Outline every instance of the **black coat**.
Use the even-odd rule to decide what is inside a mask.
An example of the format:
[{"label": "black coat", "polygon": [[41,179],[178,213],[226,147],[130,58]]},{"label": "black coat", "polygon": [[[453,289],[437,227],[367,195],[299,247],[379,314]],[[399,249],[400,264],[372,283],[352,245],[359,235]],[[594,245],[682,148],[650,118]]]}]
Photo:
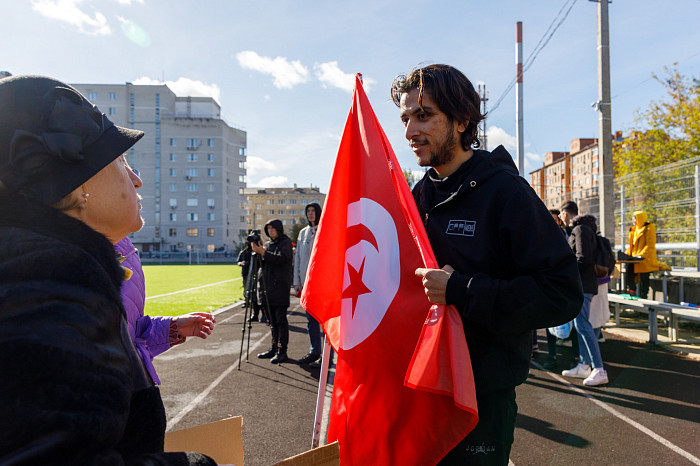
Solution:
[{"label": "black coat", "polygon": [[128,334],[119,292],[123,275],[112,246],[107,239],[84,224],[49,207],[18,197],[0,199],[0,366],[2,373],[0,377],[0,464],[183,464],[216,464],[201,454],[163,453],[165,414],[158,390],[148,379]]},{"label": "black coat", "polygon": [[595,260],[597,249],[596,229],[595,217],[588,215],[574,217],[572,224],[572,229],[568,241],[571,248],[576,256],[579,272],[583,287],[584,293],[597,294],[598,290],[598,279],[595,272]]},{"label": "black coat", "polygon": [[414,188],[413,194],[440,268],[448,264],[455,268],[447,287],[447,301],[459,307],[469,349],[477,394],[513,388],[524,381],[528,374],[531,351],[530,331],[535,329],[556,326],[572,320],[580,311],[583,298],[575,257],[545,206],[525,180],[519,176],[508,152],[501,145],[491,153],[479,150],[444,182],[435,182],[436,173],[432,168]]},{"label": "black coat", "polygon": [[276,239],[268,241],[265,245],[266,251],[262,258],[262,279],[258,279],[259,299],[264,306],[265,300],[265,294],[263,291],[263,285],[265,286],[267,298],[270,306],[281,306],[288,307],[290,303],[290,291],[292,283],[293,271],[293,249],[291,239],[284,234],[282,222],[276,219],[269,222],[265,225],[265,232],[268,233],[268,226],[274,226],[279,235]]}]

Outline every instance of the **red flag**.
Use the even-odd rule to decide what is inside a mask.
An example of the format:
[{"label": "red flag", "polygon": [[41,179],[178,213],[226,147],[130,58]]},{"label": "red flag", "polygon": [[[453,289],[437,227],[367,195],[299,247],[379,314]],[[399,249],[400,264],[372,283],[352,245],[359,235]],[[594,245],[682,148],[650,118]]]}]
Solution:
[{"label": "red flag", "polygon": [[434,257],[404,176],[388,141],[370,105],[357,74],[352,106],[344,131],[302,294],[302,304],[322,325],[338,356],[330,418],[328,442],[339,440],[341,462],[348,465],[371,464],[423,465],[438,463],[477,423],[475,394],[469,356],[460,318],[455,309],[430,305],[419,278],[413,274],[417,267],[435,267]]}]

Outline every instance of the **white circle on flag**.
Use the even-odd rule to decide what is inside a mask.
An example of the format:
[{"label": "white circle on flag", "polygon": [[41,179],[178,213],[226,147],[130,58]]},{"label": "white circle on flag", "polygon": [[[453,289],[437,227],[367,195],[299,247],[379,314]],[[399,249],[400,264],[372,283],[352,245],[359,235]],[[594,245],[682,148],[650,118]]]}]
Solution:
[{"label": "white circle on flag", "polygon": [[400,252],[396,226],[390,213],[378,203],[368,198],[362,198],[348,206],[348,238],[350,242],[346,251],[343,284],[343,297],[341,304],[340,347],[347,350],[359,344],[371,335],[380,323],[398,291],[400,283]]}]

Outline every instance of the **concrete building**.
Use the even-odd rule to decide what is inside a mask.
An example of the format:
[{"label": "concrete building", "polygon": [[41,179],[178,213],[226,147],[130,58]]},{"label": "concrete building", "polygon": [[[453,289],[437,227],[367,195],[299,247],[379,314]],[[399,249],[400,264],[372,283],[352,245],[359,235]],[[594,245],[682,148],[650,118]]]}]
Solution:
[{"label": "concrete building", "polygon": [[559,208],[564,201],[572,200],[580,204],[583,200],[588,204],[597,205],[599,170],[597,139],[587,138],[578,138],[571,140],[569,152],[548,152],[545,156],[543,167],[530,173],[532,186],[548,208]]},{"label": "concrete building", "polygon": [[311,203],[317,203],[323,207],[326,195],[321,193],[318,187],[300,188],[296,184],[292,187],[274,188],[248,188],[242,189],[246,199],[245,208],[245,223],[248,230],[256,229],[261,231],[264,235],[263,227],[270,219],[280,219],[285,227],[285,233],[289,234],[294,226],[300,224],[305,226],[307,222],[305,212],[306,206]]},{"label": "concrete building", "polygon": [[146,135],[126,154],[130,164],[139,171],[144,184],[139,191],[143,198],[142,214],[146,222],[142,230],[131,235],[132,242],[143,252],[158,251],[201,252],[234,251],[247,235],[244,213],[244,199],[242,192],[246,182],[246,132],[229,126],[221,117],[221,106],[211,97],[178,97],[165,85],[137,85],[127,84],[72,84],[117,125],[143,130]]}]

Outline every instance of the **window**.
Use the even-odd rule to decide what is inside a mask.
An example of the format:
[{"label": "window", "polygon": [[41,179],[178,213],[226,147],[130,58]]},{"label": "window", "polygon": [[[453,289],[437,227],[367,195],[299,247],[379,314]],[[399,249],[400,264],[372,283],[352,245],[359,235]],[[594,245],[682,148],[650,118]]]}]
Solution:
[{"label": "window", "polygon": [[211,253],[215,252],[215,245],[213,244],[208,244],[207,247],[207,252]]},{"label": "window", "polygon": [[94,92],[89,92],[87,98],[88,96],[88,100],[95,102],[98,98],[98,93]]},{"label": "window", "polygon": [[169,220],[172,221],[177,221],[177,214],[175,213],[170,213],[169,216]]},{"label": "window", "polygon": [[135,103],[134,94],[135,93],[130,93],[130,106],[132,106],[133,107]]},{"label": "window", "polygon": [[187,236],[193,237],[197,237],[198,235],[198,228],[187,228],[186,232]]},{"label": "window", "polygon": [[301,200],[301,204],[303,205],[307,205],[308,204],[308,200]]},{"label": "window", "polygon": [[284,205],[286,204],[286,200],[282,199],[279,199],[278,201],[278,205]]},{"label": "window", "polygon": [[177,207],[177,199],[173,198],[172,197],[169,201],[170,208],[171,207]]},{"label": "window", "polygon": [[246,165],[245,161],[239,161],[239,168],[242,169],[246,169]]},{"label": "window", "polygon": [[171,147],[173,147],[177,146],[177,142],[175,138],[170,138],[169,143]]},{"label": "window", "polygon": [[177,160],[177,155],[174,153],[170,153],[169,156],[169,160],[173,162],[176,162]]},{"label": "window", "polygon": [[198,184],[196,183],[188,183],[186,186],[186,190],[189,192],[197,192],[198,190]]},{"label": "window", "polygon": [[186,175],[189,177],[196,177],[198,174],[198,169],[196,168],[188,168],[186,171]]},{"label": "window", "polygon": [[266,203],[268,204],[266,205],[274,205],[274,200],[270,199],[268,199]]},{"label": "window", "polygon": [[261,204],[256,204],[255,209],[257,210],[261,210],[262,206]]},{"label": "window", "polygon": [[170,176],[177,176],[177,169],[175,168],[170,168],[169,171]]},{"label": "window", "polygon": [[189,198],[188,200],[187,198],[186,205],[189,207],[198,206],[198,199],[194,198]]},{"label": "window", "polygon": [[207,200],[207,206],[212,208],[215,207],[215,199],[211,198],[210,198],[208,199]]},{"label": "window", "polygon": [[289,214],[292,215],[297,215],[297,210],[295,209],[293,209],[289,211]]},{"label": "window", "polygon": [[242,156],[246,156],[246,148],[244,147],[240,147],[239,150],[239,155]]},{"label": "window", "polygon": [[114,92],[109,92],[108,97],[110,101],[116,101],[116,93]]},{"label": "window", "polygon": [[285,215],[286,211],[284,210],[280,210],[282,209],[278,210],[278,215]]},{"label": "window", "polygon": [[207,189],[208,192],[214,192],[214,184],[210,184],[212,183],[208,184]]},{"label": "window", "polygon": [[207,236],[210,237],[214,237],[215,235],[215,229],[213,228],[208,228],[207,231]]},{"label": "window", "polygon": [[188,213],[187,216],[187,220],[190,221],[198,221],[198,214],[196,213]]},{"label": "window", "polygon": [[207,146],[210,147],[215,147],[215,140],[213,138],[209,138],[207,141]]},{"label": "window", "polygon": [[268,215],[274,215],[274,211],[275,213],[274,209],[270,209],[272,210],[268,210]]},{"label": "window", "polygon": [[187,155],[187,161],[190,162],[196,162],[197,160],[197,154],[191,153]]},{"label": "window", "polygon": [[210,177],[214,177],[215,175],[215,170],[214,168],[211,168],[207,169],[207,175]]},{"label": "window", "polygon": [[199,139],[195,138],[189,138],[191,139],[187,139],[187,147],[190,148],[194,149],[198,148],[198,147],[200,143]]},{"label": "window", "polygon": [[170,228],[169,231],[169,235],[170,237],[177,236],[177,229],[175,228]]},{"label": "window", "polygon": [[209,162],[213,162],[215,161],[215,157],[214,154],[209,153],[208,155],[207,153],[207,159]]},{"label": "window", "polygon": [[112,107],[109,107],[108,111],[108,115],[111,116],[115,116],[116,114],[116,108]]},{"label": "window", "polygon": [[215,214],[211,212],[207,214],[207,220],[210,221],[214,221],[215,219]]},{"label": "window", "polygon": [[157,93],[155,95],[155,103],[156,107],[159,107],[160,105],[160,95],[161,94]]},{"label": "window", "polygon": [[177,190],[177,184],[175,183],[170,183],[169,186],[169,191],[172,192],[176,192]]},{"label": "window", "polygon": [[244,175],[239,175],[239,182],[244,183],[246,182],[246,176]]},{"label": "window", "polygon": [[131,109],[130,107],[130,122],[133,123],[135,118],[135,114],[133,106]]},{"label": "window", "polygon": [[290,205],[295,205],[297,204],[297,200],[295,199],[291,199],[289,202]]}]

